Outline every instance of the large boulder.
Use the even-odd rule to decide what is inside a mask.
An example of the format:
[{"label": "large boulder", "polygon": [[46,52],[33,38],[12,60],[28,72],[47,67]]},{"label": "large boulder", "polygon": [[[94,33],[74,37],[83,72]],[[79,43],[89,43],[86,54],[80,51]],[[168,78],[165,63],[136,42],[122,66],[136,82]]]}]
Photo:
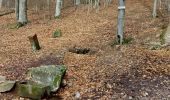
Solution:
[{"label": "large boulder", "polygon": [[62,65],[57,66],[55,65],[48,65],[46,66],[42,66],[34,68],[30,68],[28,71],[27,77],[28,81],[27,82],[18,84],[18,93],[21,97],[25,97],[33,99],[41,99],[45,94],[50,95],[51,92],[56,92],[59,88],[62,81],[63,75],[64,75],[66,71],[66,67]]},{"label": "large boulder", "polygon": [[62,65],[57,66],[55,65],[49,65],[47,66],[42,66],[34,68],[30,68],[28,72],[28,76],[27,79],[28,79],[39,84],[45,85],[46,86],[50,86],[52,92],[54,92],[58,90],[60,86],[62,79],[62,78],[66,71],[66,67]]}]

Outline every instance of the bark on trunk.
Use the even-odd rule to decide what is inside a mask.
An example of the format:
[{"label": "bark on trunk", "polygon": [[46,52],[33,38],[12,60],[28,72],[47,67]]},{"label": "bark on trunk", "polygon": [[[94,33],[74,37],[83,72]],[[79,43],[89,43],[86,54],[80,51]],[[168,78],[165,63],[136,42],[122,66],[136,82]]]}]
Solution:
[{"label": "bark on trunk", "polygon": [[154,0],[153,11],[153,15],[152,13],[153,18],[156,18],[157,16],[157,6],[158,0]]},{"label": "bark on trunk", "polygon": [[2,8],[2,1],[4,0],[0,0],[0,8]]},{"label": "bark on trunk", "polygon": [[15,9],[16,19],[18,22],[19,18],[19,0],[15,0]]},{"label": "bark on trunk", "polygon": [[75,0],[75,4],[76,6],[80,5],[80,0]]},{"label": "bark on trunk", "polygon": [[125,0],[119,0],[118,14],[118,23],[117,36],[117,42],[121,44],[123,43],[123,36],[124,28],[124,24],[125,10]]},{"label": "bark on trunk", "polygon": [[38,39],[36,34],[32,36],[30,36],[28,37],[31,44],[32,49],[33,51],[40,50],[40,47]]},{"label": "bark on trunk", "polygon": [[60,0],[56,0],[56,5],[55,18],[59,18],[61,14],[61,7],[62,1]]},{"label": "bark on trunk", "polygon": [[26,24],[27,22],[27,0],[19,0],[19,18],[18,22],[23,23],[21,24]]}]

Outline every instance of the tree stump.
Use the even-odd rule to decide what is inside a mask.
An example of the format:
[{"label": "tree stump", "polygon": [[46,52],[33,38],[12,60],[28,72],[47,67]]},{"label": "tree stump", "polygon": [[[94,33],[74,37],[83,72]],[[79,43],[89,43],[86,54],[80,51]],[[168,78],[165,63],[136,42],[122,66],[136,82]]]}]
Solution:
[{"label": "tree stump", "polygon": [[40,50],[39,42],[36,34],[32,36],[30,36],[28,37],[31,44],[32,49],[33,51]]}]

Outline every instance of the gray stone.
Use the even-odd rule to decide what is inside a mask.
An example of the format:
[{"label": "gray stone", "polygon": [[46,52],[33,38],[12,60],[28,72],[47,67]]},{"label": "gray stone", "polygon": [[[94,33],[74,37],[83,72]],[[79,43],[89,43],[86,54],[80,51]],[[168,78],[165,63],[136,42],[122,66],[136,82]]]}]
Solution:
[{"label": "gray stone", "polygon": [[80,96],[80,92],[76,92],[75,94],[75,98],[78,98],[76,99],[80,98],[81,94]]},{"label": "gray stone", "polygon": [[15,81],[3,81],[5,82],[1,82],[0,85],[0,93],[4,92],[8,92],[9,91],[14,87],[15,83]]},{"label": "gray stone", "polygon": [[42,66],[34,68],[29,69],[28,74],[28,79],[36,83],[41,84],[46,86],[50,86],[50,91],[54,92],[58,90],[62,81],[62,78],[66,71],[66,67],[62,65],[58,66],[54,65],[50,65],[46,66]]}]

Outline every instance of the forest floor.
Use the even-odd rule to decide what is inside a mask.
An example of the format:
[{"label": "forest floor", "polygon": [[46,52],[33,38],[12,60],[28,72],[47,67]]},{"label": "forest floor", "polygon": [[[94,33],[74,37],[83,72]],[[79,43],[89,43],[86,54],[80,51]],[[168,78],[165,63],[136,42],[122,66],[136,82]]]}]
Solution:
[{"label": "forest floor", "polygon": [[[117,2],[104,9],[102,6],[98,14],[93,10],[88,13],[86,9],[81,5],[76,11],[74,7],[64,9],[62,14],[61,19],[56,19],[48,20],[37,14],[29,11],[28,16],[30,23],[27,25],[18,29],[13,29],[11,28],[15,21],[15,14],[11,14],[0,17],[0,75],[7,76],[8,79],[13,80],[22,80],[25,78],[27,69],[31,67],[36,67],[41,65],[58,64],[63,64],[67,66],[67,72],[65,78],[67,85],[58,91],[53,99],[56,100],[56,98],[71,100],[76,98],[80,93],[80,99],[88,100],[86,99],[117,100],[137,99],[146,100],[170,100],[170,46],[159,46],[160,40],[161,42],[160,36],[164,31],[169,21],[169,17],[166,15],[162,15],[155,19],[151,18],[151,1],[143,0],[126,0],[125,38],[129,37],[133,38],[132,42],[124,45],[112,45],[116,35],[117,13]],[[41,48],[42,49],[36,52],[32,52],[28,37],[37,33]],[[4,93],[0,94],[0,99],[3,100],[20,99],[15,92],[10,93]],[[80,54],[69,52],[69,48],[89,48],[90,52],[86,54]],[[62,36],[58,38],[52,38],[52,33],[57,29],[61,29],[62,33]]]}]

